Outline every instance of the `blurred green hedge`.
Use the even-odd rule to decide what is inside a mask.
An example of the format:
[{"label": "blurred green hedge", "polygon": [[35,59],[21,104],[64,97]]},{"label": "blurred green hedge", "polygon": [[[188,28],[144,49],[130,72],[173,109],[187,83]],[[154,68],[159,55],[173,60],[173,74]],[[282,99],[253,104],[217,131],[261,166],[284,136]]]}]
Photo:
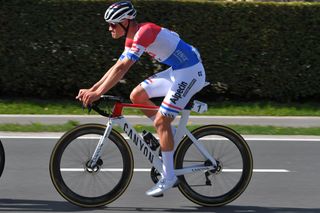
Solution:
[{"label": "blurred green hedge", "polygon": [[[282,101],[294,101],[308,99],[319,100],[320,93],[320,3],[233,3],[153,1],[140,1],[134,1],[138,14],[137,20],[141,22],[151,21],[175,31],[186,41],[199,49],[207,72],[207,80],[213,84],[201,95],[211,100],[221,99],[248,100],[264,99]],[[0,11],[0,97],[33,97],[50,98],[75,97],[79,88],[87,88],[96,82],[121,54],[124,46],[124,39],[113,40],[103,19],[103,14],[112,1],[40,0],[11,0],[1,2]],[[166,67],[151,61],[146,54],[133,67],[125,77],[125,83],[119,84],[110,92],[114,94],[128,96],[133,88],[146,77]]]}]

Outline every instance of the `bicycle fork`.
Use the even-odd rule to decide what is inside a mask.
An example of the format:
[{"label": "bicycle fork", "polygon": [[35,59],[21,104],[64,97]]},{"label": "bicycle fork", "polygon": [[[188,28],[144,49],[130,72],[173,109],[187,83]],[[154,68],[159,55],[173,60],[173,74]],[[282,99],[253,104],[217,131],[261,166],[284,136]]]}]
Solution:
[{"label": "bicycle fork", "polygon": [[107,143],[108,139],[109,136],[112,129],[112,124],[111,120],[109,120],[106,126],[106,129],[103,135],[104,136],[101,136],[93,154],[90,160],[87,164],[87,167],[91,168],[95,168],[99,159],[100,159],[101,154],[103,151],[103,149]]}]

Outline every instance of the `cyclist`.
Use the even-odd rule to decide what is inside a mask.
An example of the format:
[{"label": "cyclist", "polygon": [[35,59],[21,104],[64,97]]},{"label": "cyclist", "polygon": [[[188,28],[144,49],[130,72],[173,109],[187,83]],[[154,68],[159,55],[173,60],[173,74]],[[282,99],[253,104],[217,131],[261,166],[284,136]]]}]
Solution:
[{"label": "cyclist", "polygon": [[160,107],[158,112],[144,110],[143,112],[153,121],[160,140],[160,147],[162,152],[163,170],[162,177],[156,185],[146,192],[147,195],[154,196],[159,196],[166,190],[171,188],[177,183],[177,178],[174,172],[174,164],[173,160],[174,148],[174,142],[171,124],[174,119],[185,106],[194,94],[203,88],[205,81],[205,71],[198,52],[195,48],[182,40],[177,33],[152,23],[138,23],[135,19],[137,13],[131,2],[127,1],[123,1],[112,4],[106,11],[104,17],[106,22],[109,23],[109,29],[111,36],[115,39],[125,36],[125,47],[123,52],[118,60],[106,73],[100,80],[89,89],[80,89],[76,98],[80,100],[86,106],[99,99],[101,95],[105,93],[118,83],[144,52],[148,53],[151,57],[164,64],[171,66],[166,70],[152,76],[145,80],[132,90],[130,96],[131,102],[136,103],[150,105],[155,105],[148,99],[163,96],[165,97]]}]

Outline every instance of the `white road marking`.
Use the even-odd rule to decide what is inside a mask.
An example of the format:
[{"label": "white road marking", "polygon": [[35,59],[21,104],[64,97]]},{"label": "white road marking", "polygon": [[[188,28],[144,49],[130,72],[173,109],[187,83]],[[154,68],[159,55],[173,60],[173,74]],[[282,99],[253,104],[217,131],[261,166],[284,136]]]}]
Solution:
[{"label": "white road marking", "polygon": [[[291,172],[290,170],[282,169],[253,169],[253,172],[258,173],[287,173]],[[61,171],[64,172],[83,172],[86,170],[83,168],[61,168]],[[108,169],[102,169],[99,171],[108,172],[120,172],[124,170],[120,168],[110,168]],[[149,172],[152,170],[148,168],[136,168],[135,167],[134,172]],[[223,172],[240,172],[243,170],[239,169],[223,169]]]},{"label": "white road marking", "polygon": [[[268,137],[269,136],[261,137],[244,137],[246,141],[277,141],[292,142],[290,141],[299,142],[320,142],[320,138],[307,138],[309,137],[303,138],[296,138],[293,136],[286,138],[281,137],[277,138],[275,135]],[[62,134],[59,136],[31,136],[25,135],[21,136],[19,135],[15,136],[9,135],[0,135],[0,139],[46,139],[44,140],[56,139],[56,140],[61,138]],[[98,137],[83,137],[83,139],[98,139]],[[124,138],[127,140],[130,138],[126,136]],[[216,137],[212,139],[217,139]],[[208,137],[207,141],[209,139]]]}]

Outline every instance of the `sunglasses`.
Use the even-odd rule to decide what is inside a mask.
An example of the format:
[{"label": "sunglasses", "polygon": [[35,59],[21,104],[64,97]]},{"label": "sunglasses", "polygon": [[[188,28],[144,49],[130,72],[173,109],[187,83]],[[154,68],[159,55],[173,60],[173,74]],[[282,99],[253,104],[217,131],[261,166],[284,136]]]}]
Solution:
[{"label": "sunglasses", "polygon": [[109,23],[109,26],[114,29],[115,27],[116,29],[117,24],[113,23]]}]

